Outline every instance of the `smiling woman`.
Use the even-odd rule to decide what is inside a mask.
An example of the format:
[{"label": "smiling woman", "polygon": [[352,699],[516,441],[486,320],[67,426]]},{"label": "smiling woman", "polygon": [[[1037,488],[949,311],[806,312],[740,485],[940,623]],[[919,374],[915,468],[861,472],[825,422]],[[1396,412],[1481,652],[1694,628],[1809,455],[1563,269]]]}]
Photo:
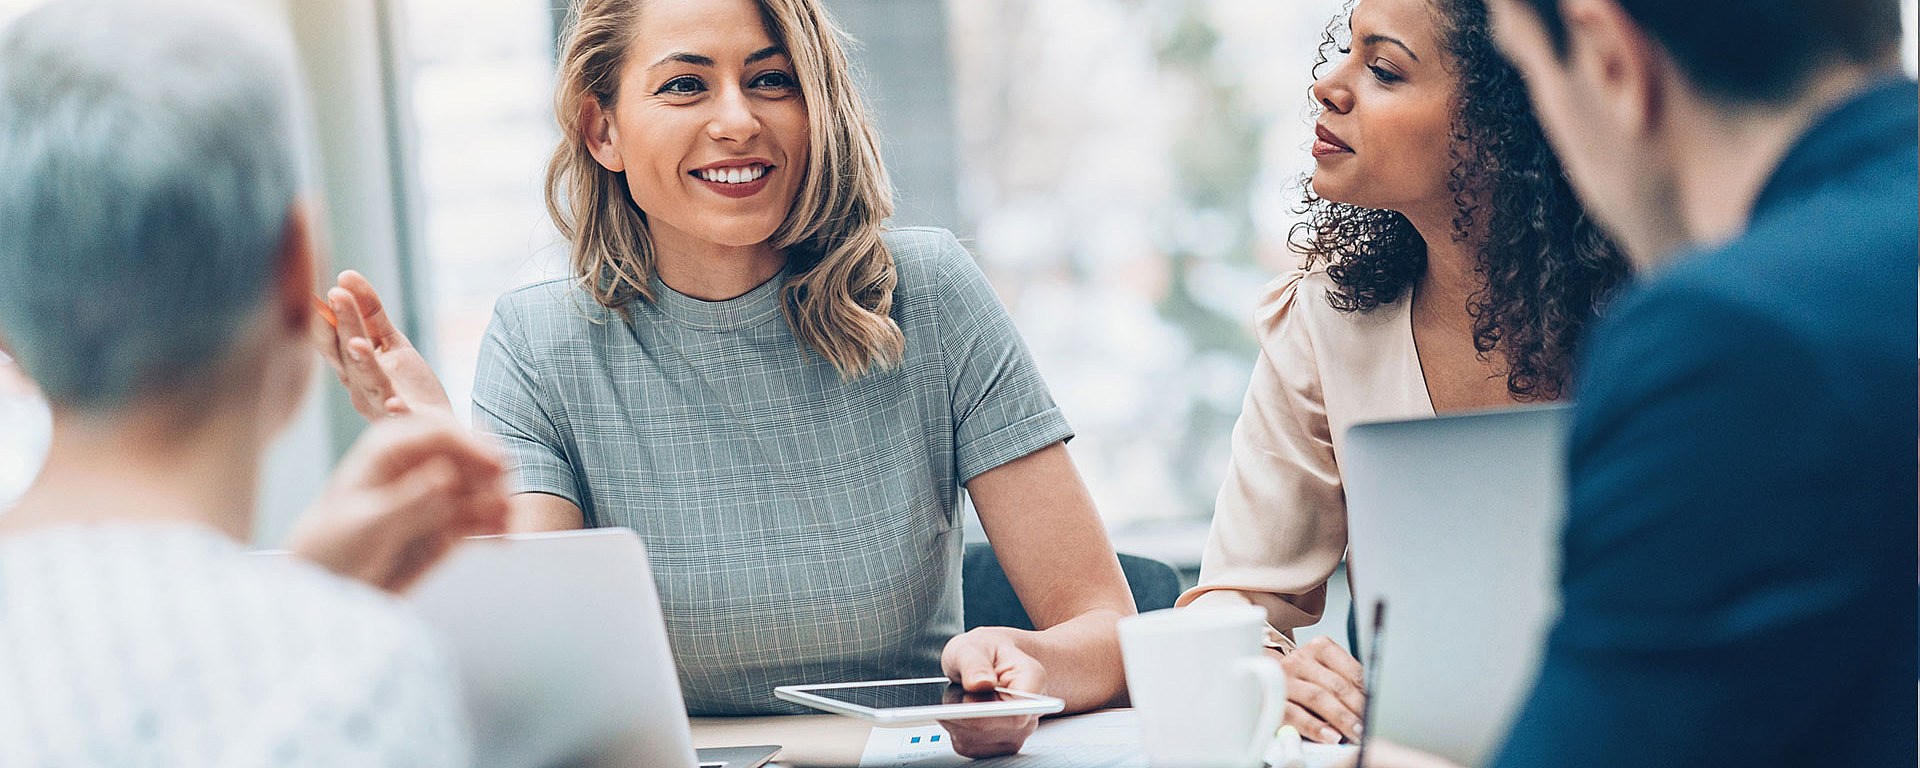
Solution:
[{"label": "smiling woman", "polygon": [[[898,359],[903,338],[886,314],[895,280],[880,235],[880,222],[892,213],[891,193],[863,105],[852,89],[846,60],[823,15],[801,2],[770,2],[755,10],[738,4],[660,2],[640,16],[637,2],[594,0],[584,4],[562,68],[556,107],[566,136],[548,167],[548,204],[563,234],[573,241],[574,273],[594,278],[586,287],[606,307],[652,297],[646,278],[663,268],[658,250],[689,250],[695,240],[732,249],[726,257],[754,285],[767,280],[785,264],[784,249],[796,248],[815,262],[797,270],[785,311],[800,341],[850,377]],[[729,298],[697,284],[698,273],[673,274],[678,263],[668,258],[660,277],[703,298]],[[619,193],[623,175],[633,206]],[[716,206],[713,195],[740,202]]]},{"label": "smiling woman", "polygon": [[[519,288],[498,300],[475,373],[473,422],[502,441],[514,471],[516,529],[629,526],[646,540],[689,709],[699,715],[795,711],[771,694],[780,685],[923,676],[937,670],[975,690],[1002,686],[1056,695],[1077,711],[1111,703],[1122,691],[1115,622],[1134,607],[1104,530],[1063,444],[1073,435],[986,277],[947,231],[881,229],[893,205],[874,139],[833,24],[812,0],[585,0],[564,45],[555,105],[562,136],[548,168],[548,207],[571,246],[572,277]],[[370,284],[349,272],[329,297],[341,323],[316,340],[367,417],[450,406],[436,376],[386,317]],[[961,488],[968,490],[998,557],[1039,632],[991,626],[960,634]],[[1036,723],[1029,716],[972,721],[952,728],[959,751],[980,756],[1016,750]]]}]

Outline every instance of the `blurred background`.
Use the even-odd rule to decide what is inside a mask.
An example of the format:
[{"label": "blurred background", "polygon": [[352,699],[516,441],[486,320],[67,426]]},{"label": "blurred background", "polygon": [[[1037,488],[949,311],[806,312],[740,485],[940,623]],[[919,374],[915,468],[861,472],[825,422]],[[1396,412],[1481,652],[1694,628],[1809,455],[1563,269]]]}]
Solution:
[{"label": "blurred background", "polygon": [[[859,44],[855,54],[901,199],[894,224],[948,227],[970,246],[1015,318],[1078,436],[1070,447],[1120,548],[1195,568],[1226,461],[1228,438],[1256,355],[1249,318],[1262,285],[1296,260],[1285,248],[1312,139],[1306,94],[1317,41],[1345,0],[824,0]],[[556,31],[565,16],[553,0],[232,0],[284,13],[295,32],[308,78],[334,267],[362,269],[387,293],[464,414],[480,338],[496,297],[519,284],[565,274],[565,252],[543,209],[540,180],[557,136],[551,110]],[[260,544],[276,543],[362,424],[331,377],[320,375],[296,424],[276,450],[261,497]],[[48,438],[47,414],[26,379],[0,359],[0,510],[31,481]],[[1914,0],[1906,0],[1907,66],[1914,69]],[[0,0],[0,24],[33,6],[32,0]]]}]

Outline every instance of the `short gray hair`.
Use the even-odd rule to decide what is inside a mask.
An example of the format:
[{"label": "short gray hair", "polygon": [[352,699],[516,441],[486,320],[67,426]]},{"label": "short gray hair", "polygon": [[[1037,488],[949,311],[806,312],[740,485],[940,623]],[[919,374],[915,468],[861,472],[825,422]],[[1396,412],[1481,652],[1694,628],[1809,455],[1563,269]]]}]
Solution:
[{"label": "short gray hair", "polygon": [[20,17],[0,37],[0,331],[23,369],[54,405],[100,411],[197,381],[210,371],[266,304],[291,206],[304,187],[296,72],[286,32],[240,9],[148,2],[61,0]]}]

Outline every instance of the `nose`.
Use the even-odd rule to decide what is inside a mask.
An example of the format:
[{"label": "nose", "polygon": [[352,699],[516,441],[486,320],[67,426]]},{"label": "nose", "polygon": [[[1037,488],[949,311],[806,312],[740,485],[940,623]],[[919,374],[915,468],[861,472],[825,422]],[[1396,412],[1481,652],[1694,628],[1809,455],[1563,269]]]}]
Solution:
[{"label": "nose", "polygon": [[753,105],[745,92],[737,87],[723,88],[716,96],[714,112],[706,127],[709,137],[716,141],[744,143],[757,136],[761,129],[761,124],[753,110]]},{"label": "nose", "polygon": [[1327,110],[1342,115],[1353,108],[1353,90],[1343,82],[1341,68],[1336,68],[1316,80],[1310,88],[1312,98]]}]

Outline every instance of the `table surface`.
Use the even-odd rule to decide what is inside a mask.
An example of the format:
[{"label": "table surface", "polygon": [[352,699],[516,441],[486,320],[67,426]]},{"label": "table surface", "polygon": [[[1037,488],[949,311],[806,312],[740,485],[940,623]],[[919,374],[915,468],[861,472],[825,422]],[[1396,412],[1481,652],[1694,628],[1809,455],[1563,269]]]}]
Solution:
[{"label": "table surface", "polygon": [[819,767],[857,768],[872,728],[872,724],[854,718],[831,714],[752,717],[690,717],[693,742],[697,748],[780,744],[784,748],[775,759],[775,765],[803,768]]},{"label": "table surface", "polygon": [[[772,764],[788,768],[857,768],[873,727],[865,721],[832,714],[754,717],[690,717],[693,742],[697,748],[766,745],[782,745],[782,749]],[[1305,763],[1309,766],[1332,766],[1351,761],[1353,746],[1306,745]],[[1042,720],[1043,727],[1054,719]]]}]

